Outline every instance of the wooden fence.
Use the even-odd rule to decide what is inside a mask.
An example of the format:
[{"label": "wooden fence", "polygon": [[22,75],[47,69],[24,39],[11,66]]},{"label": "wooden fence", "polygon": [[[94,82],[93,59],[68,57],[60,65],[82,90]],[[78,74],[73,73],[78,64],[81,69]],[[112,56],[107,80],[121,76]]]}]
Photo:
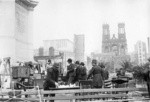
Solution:
[{"label": "wooden fence", "polygon": [[[23,101],[32,102],[44,102],[44,100],[65,100],[76,101],[81,102],[81,101],[85,102],[90,101],[96,101],[100,100],[100,102],[113,102],[134,101],[147,101],[149,100],[148,95],[147,89],[145,88],[111,88],[113,89],[108,88],[104,88],[102,89],[78,89],[60,90],[52,90],[48,91],[38,90],[37,89],[28,91],[22,91],[12,90],[14,91],[9,90],[4,92],[5,91],[1,91],[0,96],[1,96],[0,101],[9,102],[21,102],[19,101],[25,102]],[[44,94],[55,94],[55,96],[53,97],[44,97]],[[26,95],[28,95],[28,97],[23,97]]]}]

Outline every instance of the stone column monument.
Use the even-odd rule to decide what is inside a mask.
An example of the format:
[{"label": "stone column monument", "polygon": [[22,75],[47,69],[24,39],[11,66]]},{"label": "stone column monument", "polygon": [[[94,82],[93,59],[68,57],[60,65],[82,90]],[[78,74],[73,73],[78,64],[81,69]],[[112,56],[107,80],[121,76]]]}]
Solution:
[{"label": "stone column monument", "polygon": [[11,57],[11,61],[32,61],[33,59],[33,26],[32,28],[33,22],[33,13],[34,7],[36,7],[38,3],[38,2],[31,0],[0,0],[0,58],[9,57]]}]

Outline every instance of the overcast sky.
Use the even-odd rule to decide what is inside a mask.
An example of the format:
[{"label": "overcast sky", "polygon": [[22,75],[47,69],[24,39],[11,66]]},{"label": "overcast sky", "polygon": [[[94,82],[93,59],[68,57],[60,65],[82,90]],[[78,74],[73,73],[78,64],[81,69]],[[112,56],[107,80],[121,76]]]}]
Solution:
[{"label": "overcast sky", "polygon": [[86,54],[90,54],[89,53],[94,51],[101,52],[102,30],[102,24],[107,22],[110,26],[110,30],[111,34],[116,34],[116,36],[118,32],[117,25],[120,22],[124,22],[125,24],[126,33],[128,46],[128,51],[130,52],[134,50],[134,44],[138,41],[136,40],[141,40],[147,43],[147,36],[150,35],[148,30],[148,26],[150,21],[148,19],[150,12],[148,15],[149,9],[148,7],[150,3],[148,0],[39,0],[39,5],[35,8],[34,13],[34,47],[36,48],[43,45],[43,40],[60,39],[70,39],[72,42],[74,34],[84,34],[85,36],[85,50]]}]

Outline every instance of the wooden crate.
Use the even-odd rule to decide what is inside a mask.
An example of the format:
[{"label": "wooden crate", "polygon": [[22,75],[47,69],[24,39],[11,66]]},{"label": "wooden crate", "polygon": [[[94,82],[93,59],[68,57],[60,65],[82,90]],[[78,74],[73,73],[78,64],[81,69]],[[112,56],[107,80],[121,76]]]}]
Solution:
[{"label": "wooden crate", "polygon": [[30,68],[25,66],[19,66],[15,67],[12,67],[12,77],[15,78],[28,78],[30,75]]}]

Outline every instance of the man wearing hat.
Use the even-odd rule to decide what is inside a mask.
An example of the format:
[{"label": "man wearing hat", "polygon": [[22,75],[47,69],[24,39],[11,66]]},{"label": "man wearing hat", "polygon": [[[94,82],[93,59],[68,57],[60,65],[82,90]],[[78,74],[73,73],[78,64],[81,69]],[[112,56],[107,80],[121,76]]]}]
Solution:
[{"label": "man wearing hat", "polygon": [[146,71],[145,73],[144,71],[144,80],[146,81],[147,85],[147,86],[149,97],[150,99],[150,62],[148,66],[148,67]]},{"label": "man wearing hat", "polygon": [[67,75],[66,76],[68,80],[68,84],[70,85],[71,83],[72,85],[75,77],[75,66],[72,62],[72,59],[69,58],[67,61],[69,65],[67,67]]},{"label": "man wearing hat", "polygon": [[89,79],[92,75],[93,77],[93,87],[96,88],[102,88],[103,84],[103,72],[101,68],[97,65],[97,60],[93,59],[92,62],[92,66],[93,66],[91,70],[89,72],[87,79]]},{"label": "man wearing hat", "polygon": [[[47,74],[43,87],[44,85],[44,90],[50,90],[50,88],[57,88],[58,87],[58,83],[59,71],[59,64],[58,63],[54,63],[52,67],[47,69]],[[50,96],[55,96],[55,94],[50,94]],[[47,94],[43,95],[46,97],[49,95]],[[53,102],[52,100],[51,102]]]}]

